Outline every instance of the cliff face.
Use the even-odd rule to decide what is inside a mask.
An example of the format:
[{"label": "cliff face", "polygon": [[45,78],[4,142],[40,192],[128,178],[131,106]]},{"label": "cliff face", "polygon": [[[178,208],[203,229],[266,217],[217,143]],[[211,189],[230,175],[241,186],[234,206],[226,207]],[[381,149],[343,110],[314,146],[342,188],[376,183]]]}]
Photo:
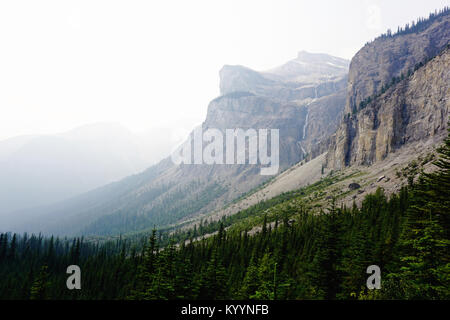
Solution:
[{"label": "cliff face", "polygon": [[324,54],[315,54],[301,51],[296,58],[280,66],[264,72],[258,72],[242,66],[224,66],[220,72],[220,87],[222,96],[212,101],[208,109],[208,114],[205,123],[208,127],[224,128],[227,123],[228,127],[257,128],[280,128],[280,164],[292,165],[307,155],[311,156],[325,151],[328,146],[329,138],[335,131],[339,124],[345,104],[345,94],[347,86],[347,72],[350,61]]},{"label": "cliff face", "polygon": [[293,164],[299,161],[303,155],[300,142],[305,124],[308,109],[304,106],[300,106],[295,103],[274,100],[266,97],[249,94],[241,93],[239,94],[230,94],[217,98],[210,103],[206,119],[203,125],[204,131],[208,128],[213,128],[220,129],[224,134],[226,129],[233,129],[238,128],[245,129],[279,129],[280,145],[280,164],[284,168]]},{"label": "cliff face", "polygon": [[401,77],[402,74],[406,76],[410,70],[414,69],[416,65],[422,62],[429,57],[432,57],[439,53],[448,43],[450,38],[450,14],[446,14],[436,19],[422,31],[418,32],[396,35],[392,37],[380,37],[371,43],[364,46],[354,57],[351,62],[349,71],[347,99],[345,113],[353,112],[354,107],[358,107],[361,101],[377,92],[381,92],[382,86],[387,84],[391,81],[393,77]]},{"label": "cliff face", "polygon": [[329,152],[327,162],[329,167],[341,169],[345,165],[359,164],[368,165],[385,158],[387,154],[400,148],[405,144],[421,140],[424,141],[445,131],[450,113],[450,50],[447,48],[440,54],[419,69],[410,76],[389,88],[385,93],[379,96],[356,114],[345,118],[338,130]]},{"label": "cliff face", "polygon": [[346,102],[343,120],[330,140],[326,166],[337,169],[354,164],[368,165],[385,158],[387,154],[394,151],[407,143],[420,140],[426,140],[445,129],[449,113],[449,98],[448,85],[449,81],[448,46],[450,39],[450,13],[446,11],[438,15],[433,16],[417,25],[393,35],[387,34],[364,46],[352,59],[349,72]]},{"label": "cliff face", "polygon": [[304,146],[308,153],[308,159],[311,159],[327,151],[330,141],[330,137],[334,134],[339,125],[342,118],[346,96],[346,90],[342,89],[331,95],[317,99],[308,105],[308,119],[305,132],[302,142],[302,146]]}]

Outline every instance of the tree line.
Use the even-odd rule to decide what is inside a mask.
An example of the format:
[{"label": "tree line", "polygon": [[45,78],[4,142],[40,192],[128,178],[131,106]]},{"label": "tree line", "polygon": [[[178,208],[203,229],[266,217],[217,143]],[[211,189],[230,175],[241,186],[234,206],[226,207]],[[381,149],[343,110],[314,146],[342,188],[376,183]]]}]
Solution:
[{"label": "tree line", "polygon": [[[288,206],[295,213],[293,217],[284,210],[273,224],[264,219],[260,232],[228,232],[221,222],[217,234],[207,239],[176,243],[174,239],[163,245],[160,235],[155,229],[144,245],[140,246],[134,241],[120,239],[101,244],[89,242],[82,238],[70,239],[47,238],[40,236],[0,234],[0,299],[250,299],[450,299],[450,252],[449,248],[450,178],[450,137],[438,150],[438,156],[434,163],[436,170],[431,173],[422,173],[416,181],[388,198],[381,189],[365,197],[360,207],[336,206],[333,200],[327,210],[314,214],[300,204]],[[79,265],[82,271],[82,290],[68,290],[66,286],[66,267],[73,264]],[[381,268],[381,290],[370,290],[366,288],[367,268],[372,264]]]}]

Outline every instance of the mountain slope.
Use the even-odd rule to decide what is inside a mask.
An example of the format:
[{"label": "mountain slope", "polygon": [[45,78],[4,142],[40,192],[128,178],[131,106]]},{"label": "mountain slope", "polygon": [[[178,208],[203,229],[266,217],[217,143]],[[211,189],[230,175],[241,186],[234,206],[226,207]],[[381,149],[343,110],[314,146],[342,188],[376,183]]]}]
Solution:
[{"label": "mountain slope", "polygon": [[[98,123],[77,128],[60,134],[36,136],[28,136],[13,138],[0,142],[0,178],[2,182],[0,186],[0,217],[14,211],[34,206],[57,202],[123,178],[141,171],[162,158],[164,153],[168,155],[170,151],[170,144],[168,139],[159,138],[160,142],[154,143],[155,138],[151,139],[133,133],[118,124],[110,123]],[[157,145],[165,140],[165,146]]]},{"label": "mountain slope", "polygon": [[[349,89],[346,95],[339,96],[347,102],[346,108],[350,110],[348,102],[355,100],[356,92],[370,92],[364,85],[379,81],[379,75],[384,74],[385,70],[393,70],[389,77],[394,77],[399,61],[414,61],[414,49],[409,49],[408,45],[415,47],[414,39],[419,38],[435,46],[443,45],[436,56],[428,57],[421,63],[417,63],[409,73],[401,75],[388,85],[384,84],[380,93],[372,95],[370,100],[358,98],[362,104],[355,113],[338,114],[338,122],[343,115],[343,120],[335,134],[330,137],[315,142],[307,163],[303,161],[287,170],[262,187],[223,209],[215,211],[187,222],[181,227],[188,229],[196,225],[198,230],[201,220],[210,222],[225,218],[236,223],[240,220],[231,216],[244,217],[242,222],[247,228],[249,223],[257,229],[262,220],[261,215],[268,213],[254,208],[263,207],[270,200],[277,204],[276,198],[285,199],[283,192],[292,192],[303,204],[307,204],[310,209],[319,211],[327,206],[332,198],[336,199],[338,204],[350,206],[355,202],[359,205],[364,196],[380,187],[389,195],[397,192],[415,178],[421,169],[429,170],[435,151],[435,146],[441,144],[447,133],[447,124],[450,114],[450,50],[447,44],[449,40],[448,31],[444,30],[448,23],[447,10],[429,21],[423,20],[418,30],[398,33],[394,38],[385,36],[366,46],[352,59],[351,70],[353,79],[367,77],[366,81],[356,82],[349,81]],[[391,48],[395,53],[399,36],[405,45],[404,56],[397,54],[394,60],[370,64],[377,59],[365,56],[367,52],[373,53],[375,57],[380,50],[388,53]],[[323,186],[308,194],[308,184]],[[372,71],[373,78],[367,75],[364,58]],[[311,118],[316,101],[308,107]],[[245,211],[256,213],[257,217],[247,217]],[[319,107],[317,116],[327,118],[330,114],[320,116],[320,107],[327,106],[323,104]],[[316,132],[325,132],[324,128],[319,127]],[[432,33],[429,29],[442,32]],[[314,125],[309,123],[310,131]],[[313,142],[317,135],[312,135]],[[413,39],[407,39],[410,35]]]},{"label": "mountain slope", "polygon": [[[169,157],[143,173],[57,205],[20,213],[27,216],[39,216],[39,218],[16,227],[22,230],[61,234],[92,234],[109,235],[144,230],[154,225],[165,226],[221,207],[259,185],[270,177],[260,175],[260,165],[239,164],[215,165],[174,165]],[[280,169],[283,170],[300,161],[309,151],[313,142],[312,135],[317,135],[317,139],[322,140],[338,123],[326,123],[329,119],[342,112],[344,105],[343,100],[336,95],[345,87],[346,76],[343,68],[328,68],[327,62],[319,60],[313,64],[315,69],[322,63],[325,67],[315,73],[308,84],[307,79],[308,65],[298,71],[302,76],[302,83],[269,78],[268,73],[255,71],[242,67],[224,67],[221,71],[221,85],[222,95],[210,102],[202,129],[215,128],[223,131],[227,129],[280,129]],[[312,115],[314,109],[324,114],[331,113],[328,117],[312,117],[318,129],[309,130],[307,124],[310,107]],[[315,74],[322,72],[320,78]],[[323,131],[329,125],[331,129]],[[310,138],[306,144],[306,137]],[[315,54],[309,54],[310,58]]]}]

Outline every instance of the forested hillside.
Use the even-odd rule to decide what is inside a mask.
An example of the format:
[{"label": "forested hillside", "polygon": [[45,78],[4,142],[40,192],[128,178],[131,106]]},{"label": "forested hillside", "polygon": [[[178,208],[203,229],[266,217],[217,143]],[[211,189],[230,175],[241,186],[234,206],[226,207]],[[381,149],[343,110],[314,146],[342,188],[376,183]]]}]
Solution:
[{"label": "forested hillside", "polygon": [[[178,245],[173,240],[166,246],[156,230],[143,247],[138,241],[122,240],[101,244],[95,244],[78,239],[59,239],[36,236],[1,234],[0,239],[0,299],[310,299],[450,299],[450,135],[439,150],[439,157],[434,163],[436,170],[431,173],[422,173],[417,181],[413,181],[399,193],[387,198],[381,189],[365,198],[361,207],[336,207],[332,200],[328,209],[318,214],[309,213],[301,204],[287,202],[286,210],[280,210],[274,225],[264,222],[261,231],[253,235],[246,232],[227,232],[222,223],[215,237]],[[82,272],[82,289],[70,291],[66,287],[66,267],[72,264],[80,265]],[[366,267],[377,264],[381,269],[381,290],[366,289]],[[264,218],[264,209],[258,213]]]}]

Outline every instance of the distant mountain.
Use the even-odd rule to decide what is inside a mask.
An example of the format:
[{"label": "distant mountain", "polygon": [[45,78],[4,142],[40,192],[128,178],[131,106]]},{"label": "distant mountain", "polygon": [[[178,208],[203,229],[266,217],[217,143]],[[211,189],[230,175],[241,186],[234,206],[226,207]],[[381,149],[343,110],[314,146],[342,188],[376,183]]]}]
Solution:
[{"label": "distant mountain", "polygon": [[125,128],[117,124],[107,123],[98,123],[77,128],[68,132],[53,135],[25,136],[8,139],[0,142],[0,217],[11,221],[11,212],[17,210],[50,203],[60,201],[139,172],[158,161],[164,156],[170,154],[171,149],[169,132],[159,132],[151,136],[134,134]]},{"label": "distant mountain", "polygon": [[[154,226],[167,226],[220,208],[270,178],[260,175],[260,165],[237,164],[233,165],[176,165],[168,158],[144,172],[56,205],[23,211],[20,215],[40,217],[15,226],[16,229],[61,234],[93,234],[108,235],[145,230]],[[344,108],[348,61],[326,55],[301,52],[295,60],[300,63],[298,68],[280,67],[266,72],[258,72],[242,66],[224,66],[220,72],[220,83],[221,95],[209,103],[206,120],[202,123],[202,129],[215,128],[223,131],[227,129],[259,129],[264,128],[280,130],[280,172],[303,159],[318,143],[328,138],[338,126]]]},{"label": "distant mountain", "polygon": [[304,104],[306,99],[315,99],[329,95],[347,87],[347,76],[349,61],[344,59],[339,58],[324,54],[309,53],[302,50],[296,58],[278,67],[262,72],[258,72],[239,65],[235,66],[225,65],[220,72],[220,86],[221,94],[225,95],[232,92],[250,92],[256,95],[264,96],[278,99],[284,101],[295,101]]},{"label": "distant mountain", "polygon": [[265,76],[275,79],[281,80],[287,82],[295,82],[300,83],[304,82],[309,83],[313,81],[321,82],[334,79],[348,75],[349,64],[348,60],[336,57],[326,54],[311,53],[304,51],[300,51],[298,54],[296,59],[291,60],[280,66],[272,69],[265,72]]}]

